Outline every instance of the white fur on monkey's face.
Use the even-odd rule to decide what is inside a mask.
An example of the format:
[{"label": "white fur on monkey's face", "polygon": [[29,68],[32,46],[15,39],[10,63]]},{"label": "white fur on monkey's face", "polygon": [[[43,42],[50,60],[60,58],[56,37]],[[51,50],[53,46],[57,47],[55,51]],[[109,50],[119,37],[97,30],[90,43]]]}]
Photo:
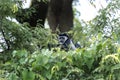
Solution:
[{"label": "white fur on monkey's face", "polygon": [[65,42],[68,38],[67,36],[59,36],[58,39],[60,44],[64,44]]}]

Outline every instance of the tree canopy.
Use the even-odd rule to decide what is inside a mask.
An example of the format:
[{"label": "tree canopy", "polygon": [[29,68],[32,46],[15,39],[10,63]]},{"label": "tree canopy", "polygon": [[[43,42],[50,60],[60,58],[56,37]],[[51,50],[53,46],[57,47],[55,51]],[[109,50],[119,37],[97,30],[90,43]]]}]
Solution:
[{"label": "tree canopy", "polygon": [[[97,16],[92,20],[87,22],[82,21],[75,17],[74,22],[74,29],[68,32],[71,35],[75,42],[79,41],[82,47],[80,49],[76,49],[75,51],[70,50],[67,52],[60,50],[59,47],[55,48],[54,48],[50,51],[47,46],[50,42],[56,44],[57,42],[57,36],[56,34],[52,34],[50,29],[48,28],[40,28],[39,25],[33,29],[34,28],[29,28],[28,23],[20,24],[13,21],[15,14],[18,10],[18,5],[22,5],[22,3],[18,0],[0,0],[0,80],[120,80],[119,73],[120,75],[120,0],[110,0],[108,3],[107,7],[100,9]],[[92,5],[94,5],[94,0],[89,0]],[[74,13],[76,14],[76,9],[74,9]]]}]

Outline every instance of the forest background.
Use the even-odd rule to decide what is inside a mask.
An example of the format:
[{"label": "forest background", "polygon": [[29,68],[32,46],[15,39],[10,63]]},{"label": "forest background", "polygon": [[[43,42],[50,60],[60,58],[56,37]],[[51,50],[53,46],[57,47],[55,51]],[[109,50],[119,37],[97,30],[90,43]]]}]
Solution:
[{"label": "forest background", "polygon": [[[34,29],[29,28],[27,24],[28,23],[21,24],[14,22],[13,19],[15,15],[14,14],[18,9],[16,5],[17,0],[0,0],[0,54],[0,80],[120,80],[120,26],[120,0],[105,0],[107,4],[105,7],[101,7],[98,11],[96,16],[92,19],[87,21],[82,20],[77,17],[75,17],[74,22],[74,28],[69,33],[73,38],[75,42],[79,41],[81,46],[81,48],[74,51],[70,50],[68,52],[62,51],[58,48],[54,48],[50,51],[47,46],[50,43],[57,43],[56,35],[51,33],[50,29],[48,28],[42,29],[44,28],[37,27]],[[96,8],[97,8],[97,6],[94,2],[98,0],[88,0],[90,5]],[[74,9],[74,15],[78,17],[81,12],[75,8]],[[73,6],[77,5],[78,4],[74,4]],[[39,47],[37,46],[40,45]]]}]

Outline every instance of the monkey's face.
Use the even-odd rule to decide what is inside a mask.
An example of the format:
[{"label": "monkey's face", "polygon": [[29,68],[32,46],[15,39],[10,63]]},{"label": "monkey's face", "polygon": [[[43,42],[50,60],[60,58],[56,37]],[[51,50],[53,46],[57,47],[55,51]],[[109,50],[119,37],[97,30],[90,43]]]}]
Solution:
[{"label": "monkey's face", "polygon": [[68,40],[68,36],[62,35],[61,34],[58,38],[59,43],[62,44],[63,44]]}]

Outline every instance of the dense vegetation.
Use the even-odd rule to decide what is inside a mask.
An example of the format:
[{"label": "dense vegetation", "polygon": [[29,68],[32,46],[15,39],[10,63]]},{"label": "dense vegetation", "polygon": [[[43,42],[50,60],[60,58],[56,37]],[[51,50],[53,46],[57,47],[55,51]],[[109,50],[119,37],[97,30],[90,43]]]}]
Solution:
[{"label": "dense vegetation", "polygon": [[[120,80],[120,1],[118,0],[113,0],[109,1],[107,7],[100,10],[98,15],[92,20],[88,22],[87,23],[83,21],[76,18],[74,19],[75,25],[74,29],[68,33],[73,37],[73,38],[75,42],[79,41],[80,42],[82,47],[81,49],[77,49],[74,51],[69,50],[68,52],[62,51],[58,48],[53,48],[50,52],[47,47],[48,43],[57,43],[57,39],[55,34],[51,34],[51,31],[48,29],[44,29],[39,27],[39,26],[33,29],[29,28],[28,23],[20,24],[13,22],[14,15],[17,10],[17,5],[15,4],[21,5],[21,3],[16,0],[0,0],[0,52],[1,50],[0,57],[0,80]],[[90,1],[94,6],[94,1]]]}]

